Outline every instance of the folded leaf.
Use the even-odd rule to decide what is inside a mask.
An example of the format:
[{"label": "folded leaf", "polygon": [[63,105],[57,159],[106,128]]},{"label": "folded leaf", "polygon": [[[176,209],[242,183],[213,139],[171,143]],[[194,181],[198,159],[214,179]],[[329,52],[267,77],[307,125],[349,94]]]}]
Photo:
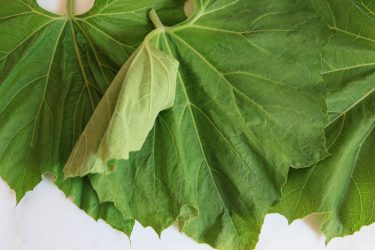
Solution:
[{"label": "folded leaf", "polygon": [[279,198],[281,186],[285,183],[290,166],[297,168],[309,166],[326,156],[324,129],[327,120],[326,103],[326,90],[320,74],[320,59],[321,49],[327,38],[326,29],[308,1],[285,0],[281,1],[223,0],[209,1],[196,1],[197,10],[189,20],[173,27],[162,29],[158,47],[178,60],[180,64],[177,81],[175,106],[159,114],[154,127],[141,150],[130,154],[129,160],[122,162],[115,172],[107,176],[98,174],[90,177],[101,201],[113,201],[125,218],[135,218],[145,226],[152,226],[158,233],[178,219],[181,230],[199,242],[206,242],[219,249],[254,249],[264,214]]},{"label": "folded leaf", "polygon": [[83,176],[89,173],[110,173],[116,166],[116,160],[128,159],[130,152],[140,150],[154,124],[156,118],[160,111],[170,108],[174,104],[178,63],[175,59],[154,47],[151,39],[153,32],[145,40],[135,53],[127,62],[120,71],[101,100],[88,124],[78,140],[64,168],[65,177]]},{"label": "folded leaf", "polygon": [[368,1],[331,0],[327,1],[316,1],[316,5],[334,34],[325,48],[322,59],[322,72],[331,91],[327,101],[330,120],[326,130],[331,156],[309,169],[291,171],[287,184],[283,190],[283,201],[273,210],[285,215],[291,220],[303,217],[310,213],[317,212],[325,214],[322,229],[328,239],[353,233],[363,226],[374,222],[375,187],[373,183],[375,176],[375,156],[374,152],[375,144],[375,73],[375,55],[373,51],[375,47],[375,36],[373,32],[375,28],[374,14],[375,6]]},{"label": "folded leaf", "polygon": [[183,20],[183,3],[172,0],[109,1],[95,1],[95,6],[90,12],[82,16],[57,16],[40,9],[35,0],[0,0],[0,169],[0,175],[16,192],[18,201],[41,180],[41,175],[48,171],[57,177],[56,183],[68,196],[72,196],[73,201],[95,218],[103,218],[114,227],[127,233],[131,231],[133,220],[125,220],[112,203],[99,204],[98,198],[87,178],[62,181],[63,167],[78,137],[84,128],[97,104],[118,70],[153,27],[146,15],[151,7],[158,9],[166,22],[172,24]]}]

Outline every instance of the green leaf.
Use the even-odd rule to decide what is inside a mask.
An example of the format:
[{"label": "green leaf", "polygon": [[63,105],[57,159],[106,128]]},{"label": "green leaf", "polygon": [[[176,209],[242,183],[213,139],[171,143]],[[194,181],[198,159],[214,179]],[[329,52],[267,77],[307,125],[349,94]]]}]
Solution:
[{"label": "green leaf", "polygon": [[173,108],[160,113],[142,149],[131,154],[128,161],[122,161],[116,171],[108,176],[102,175],[90,176],[101,201],[113,202],[126,219],[135,218],[145,226],[151,226],[159,233],[177,219],[181,230],[199,242],[205,242],[219,249],[254,249],[265,212],[279,199],[281,186],[285,183],[289,167],[301,168],[313,164],[326,156],[324,129],[327,119],[325,100],[327,93],[320,74],[320,53],[326,37],[326,29],[310,5],[308,1],[256,1],[244,0],[232,1],[218,0],[214,1],[197,1],[197,11],[188,21],[166,29],[160,36],[159,48],[177,59],[180,63],[177,81],[176,98]]},{"label": "green leaf", "polygon": [[130,152],[140,150],[148,134],[154,125],[155,120],[160,111],[170,108],[174,104],[178,63],[174,58],[154,47],[151,38],[160,32],[157,30],[149,34],[138,49],[122,68],[112,83],[96,109],[88,124],[78,140],[64,168],[65,177],[83,176],[89,173],[110,173],[116,166],[116,160],[128,159]]},{"label": "green leaf", "polygon": [[96,1],[93,9],[85,15],[76,17],[56,16],[41,9],[34,0],[0,0],[0,145],[0,175],[16,192],[18,201],[41,180],[41,175],[46,172],[52,173],[57,179],[56,184],[82,208],[95,218],[103,218],[114,227],[127,233],[131,231],[133,220],[125,220],[112,203],[99,204],[98,198],[87,178],[68,180],[62,183],[63,167],[78,137],[87,123],[94,109],[122,64],[153,28],[147,16],[150,7],[159,10],[165,22],[172,24],[183,20],[183,3],[174,0],[106,1]]},{"label": "green leaf", "polygon": [[[18,200],[29,190],[33,188],[41,179],[41,174],[47,171],[57,175],[68,157],[76,140],[85,126],[93,111],[120,67],[153,27],[147,16],[149,9],[153,6],[157,9],[164,8],[168,12],[162,11],[167,19],[175,20],[181,17],[182,6],[171,0],[149,1],[96,1],[94,8],[88,13],[82,16],[75,17],[55,16],[39,8],[35,0],[25,1],[1,0],[0,21],[0,80],[0,175],[17,193]],[[167,10],[174,7],[175,10]]]},{"label": "green leaf", "polygon": [[373,182],[375,175],[374,134],[375,118],[375,73],[375,55],[372,51],[375,47],[375,35],[373,31],[375,27],[375,7],[371,1],[330,0],[328,1],[317,1],[316,5],[324,17],[333,34],[329,42],[326,46],[322,58],[322,72],[331,91],[327,101],[330,118],[326,131],[331,156],[309,169],[291,171],[287,184],[283,189],[283,199],[280,205],[273,210],[282,213],[292,220],[317,212],[325,214],[322,229],[328,239],[353,233],[362,226],[375,222],[374,213],[375,189]]}]

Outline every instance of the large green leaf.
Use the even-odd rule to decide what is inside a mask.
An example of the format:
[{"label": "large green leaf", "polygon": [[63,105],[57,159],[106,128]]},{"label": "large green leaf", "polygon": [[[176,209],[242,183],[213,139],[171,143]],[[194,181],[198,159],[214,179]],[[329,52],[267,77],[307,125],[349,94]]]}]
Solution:
[{"label": "large green leaf", "polygon": [[218,0],[214,1],[196,1],[197,10],[189,20],[171,28],[159,27],[161,33],[158,47],[178,60],[180,65],[177,81],[176,99],[174,108],[161,112],[141,151],[131,154],[128,161],[123,161],[112,175],[93,175],[92,181],[101,201],[113,201],[126,219],[136,218],[145,226],[151,225],[158,233],[177,219],[181,230],[199,242],[206,242],[219,249],[250,249],[255,246],[265,211],[278,200],[281,187],[285,181],[290,167],[300,168],[313,164],[326,155],[324,128],[326,122],[325,87],[320,75],[320,50],[325,41],[326,31],[308,1],[284,0],[259,1],[245,0]]},{"label": "large green leaf", "polygon": [[104,1],[96,1],[94,8],[88,13],[80,17],[54,15],[39,8],[35,0],[0,0],[0,160],[0,176],[16,191],[18,200],[41,180],[41,174],[47,171],[55,175],[57,184],[82,208],[95,218],[103,218],[113,226],[125,232],[130,232],[133,221],[124,220],[112,203],[99,204],[98,198],[87,178],[69,180],[62,183],[62,168],[68,157],[76,140],[85,126],[98,102],[123,63],[153,27],[147,16],[149,9],[153,7],[161,12],[165,21],[172,24],[184,19],[181,1],[167,0],[151,1],[147,0],[135,1],[116,0]]},{"label": "large green leaf", "polygon": [[1,0],[0,19],[0,139],[0,174],[17,192],[18,199],[38,182],[42,173],[46,171],[58,172],[69,154],[75,141],[86,124],[98,102],[121,65],[152,28],[147,16],[149,8],[153,6],[157,9],[175,6],[177,10],[168,12],[164,15],[174,20],[182,10],[174,1],[147,1],[97,1],[94,7],[88,14],[79,17],[55,16],[45,12],[37,6],[36,1],[25,1]]},{"label": "large green leaf", "polygon": [[334,34],[325,48],[322,59],[322,72],[331,91],[327,101],[330,120],[326,130],[330,151],[332,155],[320,163],[309,169],[291,171],[287,184],[283,191],[283,199],[281,203],[274,211],[281,212],[291,220],[297,219],[314,212],[325,213],[322,229],[328,238],[350,234],[358,230],[361,226],[369,224],[375,221],[374,215],[375,189],[373,182],[375,175],[375,156],[374,152],[375,142],[375,91],[375,56],[374,52],[375,46],[375,3],[370,1],[330,0],[328,1],[317,1],[316,5]]},{"label": "large green leaf", "polygon": [[142,44],[122,68],[108,89],[76,144],[64,168],[65,177],[83,176],[89,173],[110,173],[116,166],[116,160],[128,159],[130,152],[140,150],[154,124],[156,118],[160,111],[170,108],[174,104],[178,63],[174,58],[156,48],[151,40],[154,35],[152,31]]}]

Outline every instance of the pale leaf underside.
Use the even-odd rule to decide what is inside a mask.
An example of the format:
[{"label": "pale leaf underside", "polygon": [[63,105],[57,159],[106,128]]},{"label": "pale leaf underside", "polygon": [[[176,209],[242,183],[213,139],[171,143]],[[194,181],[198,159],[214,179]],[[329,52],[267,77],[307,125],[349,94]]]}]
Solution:
[{"label": "pale leaf underside", "polygon": [[148,134],[153,127],[156,117],[160,112],[173,106],[175,98],[175,94],[178,63],[175,59],[154,47],[153,42],[150,40],[154,33],[151,33],[133,55],[124,65],[101,100],[88,124],[78,140],[64,168],[65,177],[83,176],[89,173],[101,173],[108,174],[115,169],[117,160],[128,159],[130,152],[140,150]]}]

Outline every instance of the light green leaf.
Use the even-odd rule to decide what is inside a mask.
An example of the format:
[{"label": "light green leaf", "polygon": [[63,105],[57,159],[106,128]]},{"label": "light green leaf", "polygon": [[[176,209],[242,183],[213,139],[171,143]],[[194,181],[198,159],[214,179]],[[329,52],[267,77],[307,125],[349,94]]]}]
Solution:
[{"label": "light green leaf", "polygon": [[375,56],[373,52],[375,48],[375,14],[374,16],[375,6],[373,1],[328,0],[330,1],[316,1],[316,5],[319,9],[333,33],[329,43],[325,47],[322,59],[322,72],[331,91],[327,101],[330,120],[326,130],[329,148],[332,155],[325,160],[309,169],[291,171],[287,184],[283,191],[283,199],[281,204],[273,210],[282,213],[292,220],[303,217],[310,213],[317,212],[325,214],[322,229],[328,239],[353,233],[363,226],[374,222],[375,187],[373,183],[375,176],[375,156],[374,151],[375,143],[375,92]]},{"label": "light green leaf", "polygon": [[181,62],[178,73],[175,105],[170,109],[160,113],[153,129],[141,150],[131,154],[128,161],[122,161],[116,171],[109,175],[95,175],[91,177],[93,185],[101,201],[113,202],[126,219],[136,218],[145,226],[151,226],[159,233],[177,219],[181,230],[199,242],[206,242],[219,249],[251,249],[255,246],[264,214],[279,198],[281,186],[285,183],[289,167],[301,168],[315,163],[326,156],[324,129],[327,120],[325,87],[320,74],[320,53],[326,38],[326,29],[310,5],[309,1],[260,1],[244,0],[232,1],[219,0],[215,1],[197,1],[197,9],[194,15],[185,22],[165,30],[160,36],[159,48]]},{"label": "light green leaf", "polygon": [[98,200],[87,178],[71,180],[61,183],[63,173],[62,169],[77,139],[87,123],[99,101],[122,64],[154,27],[147,17],[150,7],[159,10],[165,22],[172,24],[183,20],[183,2],[171,0],[149,0],[129,1],[121,0],[95,1],[95,6],[90,12],[82,16],[56,16],[41,9],[34,0],[0,0],[0,164],[0,175],[16,192],[18,201],[41,180],[41,175],[48,171],[57,177],[56,183],[69,195],[74,197],[74,201],[94,217],[102,217],[114,226],[126,232],[130,232],[132,220],[128,226],[111,202],[100,206]]},{"label": "light green leaf", "polygon": [[151,40],[157,30],[149,35],[135,53],[127,61],[118,74],[101,100],[88,124],[78,140],[64,168],[65,177],[83,176],[89,173],[110,173],[116,166],[116,160],[128,159],[130,152],[140,150],[148,134],[154,125],[155,120],[160,111],[170,108],[174,104],[178,63],[174,58],[156,48]]}]

